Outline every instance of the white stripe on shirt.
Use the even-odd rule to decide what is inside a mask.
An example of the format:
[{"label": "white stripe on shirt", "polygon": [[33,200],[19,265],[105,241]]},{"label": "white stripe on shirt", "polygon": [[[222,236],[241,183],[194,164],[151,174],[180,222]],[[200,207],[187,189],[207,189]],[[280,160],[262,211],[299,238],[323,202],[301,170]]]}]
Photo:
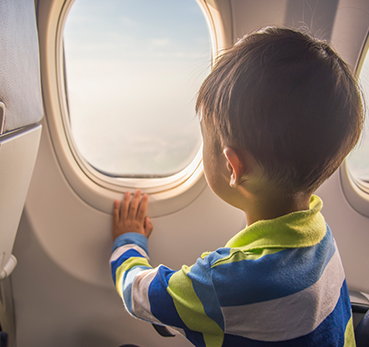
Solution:
[{"label": "white stripe on shirt", "polygon": [[315,330],[334,309],[340,297],[340,290],[345,277],[340,258],[337,250],[325,268],[319,280],[311,286],[303,290],[288,296],[263,302],[239,306],[223,307],[222,310],[225,322],[225,333],[241,336],[252,339],[263,341],[281,341],[303,336]]},{"label": "white stripe on shirt", "polygon": [[135,315],[140,318],[146,320],[156,323],[163,324],[155,318],[151,313],[151,310],[148,293],[150,285],[152,281],[156,275],[158,271],[159,267],[151,270],[145,270],[138,274],[135,278],[132,287],[132,310]]},{"label": "white stripe on shirt", "polygon": [[112,254],[110,258],[110,263],[111,263],[116,260],[127,251],[133,249],[135,250],[148,260],[149,260],[149,258],[147,254],[142,248],[137,245],[133,244],[127,244],[117,248]]}]

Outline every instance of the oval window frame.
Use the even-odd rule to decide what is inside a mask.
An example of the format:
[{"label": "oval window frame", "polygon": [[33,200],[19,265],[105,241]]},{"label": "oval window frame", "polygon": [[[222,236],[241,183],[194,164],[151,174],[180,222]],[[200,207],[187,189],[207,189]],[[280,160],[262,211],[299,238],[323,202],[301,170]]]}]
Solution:
[{"label": "oval window frame", "polygon": [[[74,0],[52,0],[47,7],[42,6],[43,13],[38,13],[40,40],[41,75],[43,86],[44,102],[47,125],[58,163],[64,176],[75,193],[83,200],[91,206],[103,212],[111,213],[113,200],[120,199],[124,191],[133,191],[138,188],[150,195],[148,214],[153,217],[169,214],[182,209],[196,199],[206,186],[202,163],[202,147],[188,167],[177,174],[163,178],[119,178],[109,177],[91,167],[77,151],[73,138],[69,130],[67,106],[64,81],[63,56],[63,32],[66,19]],[[232,42],[231,32],[224,30],[223,19],[216,7],[209,5],[206,1],[196,0],[202,11],[209,28],[213,48],[212,53],[213,57]],[[227,17],[226,22],[231,24],[231,19]]]},{"label": "oval window frame", "polygon": [[[348,163],[346,158],[342,164],[339,171],[340,173],[341,184],[343,192],[348,202],[356,211],[365,216],[369,218],[369,183],[363,182],[354,176],[350,171]],[[364,43],[361,50],[357,65],[355,71],[355,76],[359,78],[364,62],[368,55],[369,59],[369,29],[368,29]],[[364,120],[368,122],[368,119]]]}]

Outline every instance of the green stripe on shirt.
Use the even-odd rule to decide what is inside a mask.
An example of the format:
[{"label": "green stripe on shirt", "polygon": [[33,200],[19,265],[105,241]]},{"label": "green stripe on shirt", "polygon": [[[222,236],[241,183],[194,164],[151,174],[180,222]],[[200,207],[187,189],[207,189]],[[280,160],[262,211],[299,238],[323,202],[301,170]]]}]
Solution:
[{"label": "green stripe on shirt", "polygon": [[116,270],[116,289],[119,295],[123,298],[122,288],[121,281],[123,274],[127,271],[136,266],[144,266],[151,267],[151,266],[146,258],[140,257],[131,257],[124,261]]},{"label": "green stripe on shirt", "polygon": [[326,226],[324,218],[320,211],[322,207],[322,200],[318,197],[313,195],[310,203],[309,210],[298,211],[270,220],[261,220],[252,224],[237,234],[227,242],[226,247],[235,248],[239,248],[245,251],[249,250],[269,248],[293,248],[313,246],[321,241],[325,235],[326,231]]},{"label": "green stripe on shirt", "polygon": [[219,327],[217,323],[206,315],[204,308],[200,300],[197,296],[194,290],[191,279],[186,275],[191,271],[191,267],[183,266],[181,270],[173,274],[169,281],[167,289],[168,292],[173,299],[174,305],[181,319],[188,328],[194,331],[201,331],[203,335],[204,340],[207,347],[218,347],[222,346],[224,335],[223,330]]},{"label": "green stripe on shirt", "polygon": [[213,268],[217,266],[246,260],[255,260],[259,259],[268,254],[273,254],[281,251],[285,249],[286,248],[266,249],[261,250],[245,251],[241,251],[243,250],[236,248],[234,248],[230,250],[230,254],[228,256],[218,260],[213,263],[212,268]]}]

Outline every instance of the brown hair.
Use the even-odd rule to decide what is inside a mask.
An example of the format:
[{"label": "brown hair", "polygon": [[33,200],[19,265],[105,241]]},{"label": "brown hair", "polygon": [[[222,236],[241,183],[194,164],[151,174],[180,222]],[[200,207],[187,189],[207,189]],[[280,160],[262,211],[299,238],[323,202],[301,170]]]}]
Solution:
[{"label": "brown hair", "polygon": [[337,169],[345,157],[358,141],[363,124],[363,105],[356,81],[347,65],[327,43],[313,38],[306,34],[289,29],[270,27],[246,36],[219,57],[211,73],[206,79],[200,89],[196,106],[196,110],[203,120],[218,135],[223,146],[230,146],[239,151],[246,150],[251,153],[264,169],[266,175],[272,180],[277,182],[291,193],[302,191],[312,192]]}]

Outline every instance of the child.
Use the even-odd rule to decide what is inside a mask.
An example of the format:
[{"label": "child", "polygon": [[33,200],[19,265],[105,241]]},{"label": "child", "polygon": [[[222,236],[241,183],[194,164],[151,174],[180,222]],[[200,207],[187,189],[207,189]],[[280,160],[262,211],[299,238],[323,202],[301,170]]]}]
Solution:
[{"label": "child", "polygon": [[220,57],[199,91],[196,109],[201,116],[204,170],[208,184],[221,199],[245,212],[248,226],[232,238],[225,247],[213,252],[203,254],[193,266],[174,271],[162,265],[154,270],[149,264],[147,240],[153,228],[146,212],[148,196],[136,190],[131,200],[130,193],[126,193],[121,204],[115,200],[113,216],[113,233],[114,243],[111,264],[113,279],[128,311],[136,317],[152,322],[175,327],[197,346],[355,346],[349,296],[341,261],[331,232],[320,212],[322,205],[320,198],[311,194],[335,171],[358,140],[363,122],[363,107],[356,83],[347,66],[327,44],[302,33],[287,29],[269,27],[245,37]]}]

